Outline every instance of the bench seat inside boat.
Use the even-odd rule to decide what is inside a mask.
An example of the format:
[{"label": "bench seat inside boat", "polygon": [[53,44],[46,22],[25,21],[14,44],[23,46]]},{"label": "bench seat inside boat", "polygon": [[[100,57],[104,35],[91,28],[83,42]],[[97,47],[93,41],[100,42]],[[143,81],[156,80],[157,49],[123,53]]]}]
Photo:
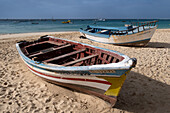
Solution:
[{"label": "bench seat inside boat", "polygon": [[118,55],[113,53],[106,52],[103,50],[101,50],[95,49],[91,47],[73,43],[69,43],[61,40],[56,40],[52,39],[46,40],[43,39],[34,43],[27,44],[25,47],[24,45],[22,50],[23,50],[29,58],[35,61],[38,61],[46,63],[59,65],[66,66],[86,66],[99,64],[103,64],[116,63],[124,59]]}]

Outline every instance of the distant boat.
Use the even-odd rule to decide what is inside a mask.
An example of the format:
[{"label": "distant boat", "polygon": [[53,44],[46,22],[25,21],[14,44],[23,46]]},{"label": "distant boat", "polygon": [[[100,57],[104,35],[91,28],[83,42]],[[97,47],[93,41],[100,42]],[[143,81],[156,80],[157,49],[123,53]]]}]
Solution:
[{"label": "distant boat", "polygon": [[94,41],[103,43],[119,45],[136,46],[146,46],[150,40],[155,31],[157,27],[156,22],[158,21],[152,21],[150,22],[138,22],[137,25],[133,24],[134,25],[125,25],[125,27],[115,27],[91,26],[87,26],[87,29],[83,30],[81,27],[80,30],[81,36],[86,37],[86,38]]},{"label": "distant boat", "polygon": [[16,44],[16,47],[22,59],[33,73],[44,79],[48,81],[62,86],[67,87],[89,94],[95,95],[109,102],[114,106],[116,99],[125,80],[127,75],[130,71],[135,66],[137,62],[135,58],[131,58],[121,53],[115,51],[102,48],[82,43],[65,39],[58,38],[50,36],[44,36],[39,39],[32,42],[23,41]]},{"label": "distant boat", "polygon": [[40,24],[37,22],[33,22],[30,24]]},{"label": "distant boat", "polygon": [[96,19],[93,21],[98,22],[103,22],[107,20],[103,18],[98,18],[100,19]]},{"label": "distant boat", "polygon": [[19,22],[29,22],[31,20],[19,20]]},{"label": "distant boat", "polygon": [[56,19],[52,19],[52,21],[56,21]]},{"label": "distant boat", "polygon": [[72,23],[71,20],[67,20],[69,21],[64,21],[61,23],[66,24]]},{"label": "distant boat", "polygon": [[105,18],[102,18],[98,19],[98,21],[106,21],[106,19]]}]

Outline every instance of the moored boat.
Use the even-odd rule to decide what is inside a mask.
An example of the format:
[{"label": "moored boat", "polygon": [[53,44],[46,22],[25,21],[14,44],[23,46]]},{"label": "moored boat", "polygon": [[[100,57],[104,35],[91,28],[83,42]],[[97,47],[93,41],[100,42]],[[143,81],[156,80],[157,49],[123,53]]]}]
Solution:
[{"label": "moored boat", "polygon": [[67,24],[71,23],[71,20],[67,20],[69,21],[64,21],[62,22],[63,24]]},{"label": "moored boat", "polygon": [[44,79],[48,81],[56,84],[74,89],[88,94],[92,94],[97,96],[109,102],[114,106],[116,99],[125,80],[127,75],[134,66],[135,68],[136,62],[137,62],[135,58],[130,58],[123,54],[116,51],[106,49],[78,42],[65,39],[58,38],[50,36],[44,36],[39,39],[35,41],[31,42],[23,41],[16,43],[16,47],[22,59],[33,73]]},{"label": "moored boat", "polygon": [[157,27],[156,22],[158,21],[153,21],[149,22],[141,22],[136,24],[127,25],[124,27],[115,27],[91,26],[87,26],[87,29],[83,30],[81,27],[80,30],[81,36],[86,37],[88,39],[98,42],[102,43],[118,45],[133,46],[146,46],[151,39],[151,38],[155,31]]}]

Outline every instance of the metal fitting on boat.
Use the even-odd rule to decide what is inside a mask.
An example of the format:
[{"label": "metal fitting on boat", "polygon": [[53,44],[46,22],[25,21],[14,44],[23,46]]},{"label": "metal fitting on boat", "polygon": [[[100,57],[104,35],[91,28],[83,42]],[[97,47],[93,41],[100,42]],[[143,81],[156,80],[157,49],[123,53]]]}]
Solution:
[{"label": "metal fitting on boat", "polygon": [[45,36],[41,36],[40,39],[47,37],[49,35],[43,35]]},{"label": "metal fitting on boat", "polygon": [[135,67],[137,63],[137,59],[135,58],[131,58],[132,62],[133,60],[132,67]]},{"label": "metal fitting on boat", "polygon": [[35,61],[35,64],[41,64],[43,62],[39,61]]},{"label": "metal fitting on boat", "polygon": [[28,41],[25,40],[23,40],[18,42],[16,43],[24,43]]}]

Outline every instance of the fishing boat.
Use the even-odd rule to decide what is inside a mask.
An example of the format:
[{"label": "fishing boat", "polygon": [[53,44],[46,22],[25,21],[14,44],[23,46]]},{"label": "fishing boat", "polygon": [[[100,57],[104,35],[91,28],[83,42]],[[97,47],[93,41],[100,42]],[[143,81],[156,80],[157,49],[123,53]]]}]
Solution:
[{"label": "fishing boat", "polygon": [[37,22],[33,22],[30,24],[40,24]]},{"label": "fishing boat", "polygon": [[119,52],[94,46],[65,39],[63,39],[51,36],[43,36],[37,40],[31,42],[23,41],[16,43],[16,47],[22,59],[28,67],[30,71],[49,82],[54,83],[58,85],[66,87],[99,97],[109,102],[114,106],[116,99],[125,80],[127,75],[134,66],[135,68],[136,62],[137,62],[135,58],[131,58]]},{"label": "fishing boat", "polygon": [[125,27],[115,27],[91,26],[87,26],[87,29],[83,30],[84,29],[80,28],[81,37],[84,37],[91,40],[102,43],[118,45],[133,46],[146,46],[151,39],[151,38],[155,31],[157,27],[156,22],[158,21],[151,21],[149,22],[143,22],[133,23],[129,25],[127,24],[126,23]]},{"label": "fishing boat", "polygon": [[69,21],[64,21],[62,22],[63,24],[67,24],[71,23],[71,20],[67,20]]},{"label": "fishing boat", "polygon": [[98,19],[94,20],[96,21],[106,21],[106,19],[104,18],[100,18]]}]

